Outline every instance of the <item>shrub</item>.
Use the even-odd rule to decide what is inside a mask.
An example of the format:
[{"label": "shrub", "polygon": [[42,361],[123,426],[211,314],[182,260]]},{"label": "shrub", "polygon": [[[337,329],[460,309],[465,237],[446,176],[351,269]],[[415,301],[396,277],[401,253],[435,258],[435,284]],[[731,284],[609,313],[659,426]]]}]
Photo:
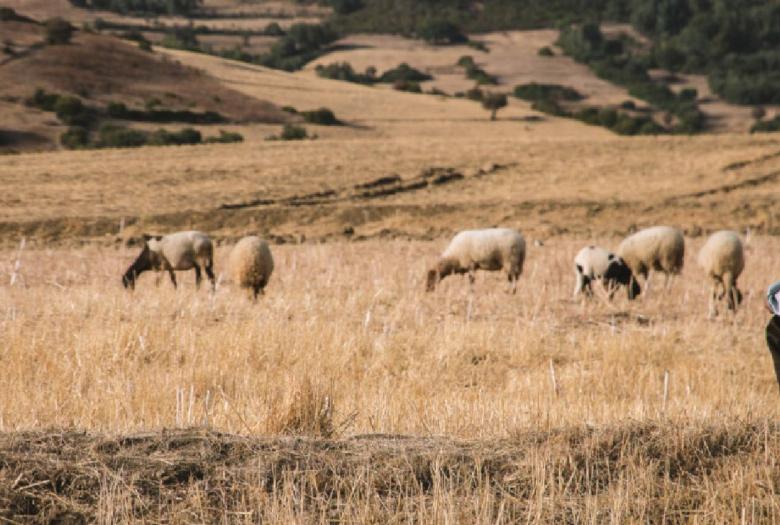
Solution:
[{"label": "shrub", "polygon": [[287,141],[294,140],[302,140],[316,137],[310,137],[304,127],[288,123],[283,126],[282,132],[278,136],[272,135],[266,138],[266,140],[283,140]]},{"label": "shrub", "polygon": [[618,114],[616,110],[612,108],[603,108],[599,111],[598,118],[599,124],[603,126],[608,128],[612,128],[617,122],[618,118]]},{"label": "shrub", "polygon": [[362,0],[329,0],[329,4],[337,14],[348,14],[358,10],[362,8],[363,4]]},{"label": "shrub", "polygon": [[477,65],[476,64],[472,56],[468,55],[462,55],[458,60],[456,64],[459,66],[466,68],[470,67],[474,67]]},{"label": "shrub", "polygon": [[263,31],[264,34],[268,36],[273,36],[280,37],[286,34],[280,25],[276,22],[272,22],[267,25]]},{"label": "shrub", "polygon": [[579,92],[572,88],[556,84],[541,84],[533,82],[516,86],[513,93],[516,98],[532,101],[544,99],[575,101],[583,99],[583,97]]},{"label": "shrub", "polygon": [[491,112],[491,120],[496,120],[496,113],[502,108],[507,106],[508,102],[506,94],[502,93],[489,93],[482,98],[482,107]]},{"label": "shrub", "polygon": [[320,64],[316,66],[315,71],[320,77],[357,83],[362,84],[371,84],[377,81],[375,77],[374,70],[367,69],[366,73],[362,74],[355,72],[351,65],[345,61],[341,63],[334,63],[324,66]]},{"label": "shrub", "polygon": [[87,130],[82,127],[70,127],[69,129],[60,135],[60,142],[66,149],[79,149],[87,147],[89,144],[89,135]]},{"label": "shrub", "polygon": [[401,91],[416,93],[422,93],[422,89],[418,82],[405,80],[398,80],[393,83],[393,89]]},{"label": "shrub", "polygon": [[468,39],[456,24],[447,20],[434,19],[424,22],[419,28],[418,33],[421,38],[427,42],[435,45],[465,43]]},{"label": "shrub", "polygon": [[496,77],[486,72],[486,71],[475,65],[466,68],[466,76],[470,79],[474,80],[477,84],[482,85],[497,85],[498,81]]},{"label": "shrub", "polygon": [[780,118],[776,117],[770,120],[762,121],[758,121],[754,123],[750,130],[751,133],[757,133],[775,132],[780,131]]},{"label": "shrub", "polygon": [[243,137],[240,133],[234,132],[229,132],[224,130],[220,130],[218,136],[212,136],[205,139],[204,143],[234,143],[243,142]]},{"label": "shrub", "polygon": [[323,107],[316,110],[304,111],[300,113],[303,117],[305,121],[314,124],[330,126],[342,125],[342,121],[338,120],[332,110]]},{"label": "shrub", "polygon": [[543,46],[545,47],[540,48],[537,53],[540,56],[547,57],[551,57],[555,56],[555,55],[552,49],[548,46]]},{"label": "shrub", "polygon": [[379,78],[379,82],[386,83],[395,83],[399,81],[418,82],[425,81],[433,79],[433,77],[414,68],[405,63],[402,63],[394,69],[386,70]]},{"label": "shrub", "polygon": [[147,144],[147,136],[144,132],[121,126],[116,126],[107,124],[102,126],[99,131],[98,138],[97,147],[106,148],[116,148],[139,147]]},{"label": "shrub", "polygon": [[568,115],[555,100],[549,99],[540,99],[533,102],[531,106],[533,110],[557,116],[563,116]]},{"label": "shrub", "polygon": [[59,96],[54,106],[54,110],[58,119],[64,123],[71,126],[86,126],[90,124],[91,116],[88,109],[83,105],[82,101],[78,98],[70,96]]},{"label": "shrub", "polygon": [[44,25],[45,29],[45,38],[47,43],[51,45],[60,45],[70,43],[71,38],[75,28],[67,21],[59,17],[47,19]]},{"label": "shrub", "polygon": [[44,90],[40,88],[37,88],[32,97],[27,100],[26,103],[31,106],[46,111],[54,111],[57,103],[60,97],[56,94],[48,93]]},{"label": "shrub", "polygon": [[475,87],[466,91],[464,95],[467,99],[481,102],[483,99],[484,93],[479,87]]},{"label": "shrub", "polygon": [[202,136],[200,132],[192,128],[185,128],[177,132],[170,132],[164,129],[159,129],[146,137],[146,144],[151,145],[177,145],[198,144],[202,142]]}]

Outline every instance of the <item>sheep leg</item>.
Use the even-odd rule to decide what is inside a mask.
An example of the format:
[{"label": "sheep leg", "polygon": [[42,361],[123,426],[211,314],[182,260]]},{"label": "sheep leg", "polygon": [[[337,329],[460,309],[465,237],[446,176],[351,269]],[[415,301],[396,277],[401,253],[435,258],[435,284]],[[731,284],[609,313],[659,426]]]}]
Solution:
[{"label": "sheep leg", "polygon": [[511,284],[511,292],[514,296],[516,294],[517,288],[518,275],[517,274],[512,272],[508,274],[508,278]]},{"label": "sheep leg", "polygon": [[210,260],[208,260],[205,265],[205,272],[211,284],[212,291],[214,290],[216,285],[214,272],[213,271],[213,262]]},{"label": "sheep leg", "polygon": [[202,279],[201,270],[197,263],[196,265],[195,263],[194,269],[196,278],[195,282],[196,286],[196,290],[200,288],[201,281]]},{"label": "sheep leg", "polygon": [[719,283],[720,282],[716,281],[712,283],[711,292],[709,296],[708,317],[709,319],[713,319],[717,314],[717,309],[716,304],[718,292]]},{"label": "sheep leg", "polygon": [[724,293],[726,296],[728,309],[735,312],[738,305],[738,291],[736,287],[735,280],[730,272],[728,272],[723,275],[723,283]]},{"label": "sheep leg", "polygon": [[177,283],[174,270],[172,269],[174,268],[168,268],[168,272],[172,283],[174,288],[177,288]]}]

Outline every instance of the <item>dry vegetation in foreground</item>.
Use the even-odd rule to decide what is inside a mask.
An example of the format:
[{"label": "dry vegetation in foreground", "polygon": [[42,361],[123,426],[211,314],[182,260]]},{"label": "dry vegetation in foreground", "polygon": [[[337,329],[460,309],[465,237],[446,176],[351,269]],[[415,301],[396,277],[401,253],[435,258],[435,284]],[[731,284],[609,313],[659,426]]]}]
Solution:
[{"label": "dry vegetation in foreground", "polygon": [[[778,469],[777,387],[763,340],[762,292],[767,278],[780,274],[775,257],[780,241],[756,236],[748,245],[744,308],[737,315],[706,321],[706,283],[693,261],[702,240],[690,238],[685,271],[668,294],[657,288],[638,303],[573,302],[571,258],[588,239],[555,239],[530,251],[517,297],[505,293],[507,283],[497,275],[480,275],[472,296],[464,279],[449,279],[433,294],[423,293],[424,270],[444,243],[376,242],[276,246],[277,272],[258,306],[224,280],[215,295],[194,291],[192,275],[181,275],[179,291],[144,275],[135,293],[124,292],[118,280],[136,249],[88,248],[4,252],[0,269],[0,360],[4,369],[0,383],[0,448],[5,466],[0,471],[0,513],[30,513],[46,519],[65,511],[107,522],[135,519],[182,521],[368,521],[465,522],[700,521],[775,520],[778,515]],[[135,435],[145,430],[194,426],[230,433],[172,431],[151,435]],[[89,434],[38,432],[50,427],[88,430]],[[223,271],[228,246],[218,248],[216,269]]]}]

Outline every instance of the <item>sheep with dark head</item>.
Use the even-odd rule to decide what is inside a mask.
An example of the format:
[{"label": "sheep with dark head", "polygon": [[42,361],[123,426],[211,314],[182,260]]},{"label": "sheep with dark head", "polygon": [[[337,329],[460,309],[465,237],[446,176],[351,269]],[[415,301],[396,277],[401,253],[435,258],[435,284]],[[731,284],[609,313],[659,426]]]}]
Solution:
[{"label": "sheep with dark head", "polygon": [[138,276],[149,270],[153,270],[157,272],[167,271],[174,286],[178,286],[174,272],[194,269],[196,276],[196,286],[199,287],[202,276],[201,271],[205,272],[213,288],[215,284],[213,269],[213,244],[207,235],[198,231],[184,231],[162,236],[143,235],[144,244],[141,252],[122,277],[122,282],[125,288],[133,289]]},{"label": "sheep with dark head", "polygon": [[631,270],[622,258],[601,247],[591,245],[584,248],[574,258],[576,281],[574,293],[575,297],[581,293],[588,295],[592,293],[591,282],[600,280],[607,290],[611,300],[618,286],[626,286],[629,300],[633,300],[642,291]]},{"label": "sheep with dark head", "polygon": [[469,273],[469,281],[473,283],[476,270],[496,271],[505,270],[512,287],[512,293],[516,293],[517,281],[522,272],[525,256],[525,241],[521,233],[513,229],[505,228],[492,228],[488,229],[462,231],[455,235],[432,269],[428,270],[426,290],[431,291],[435,289],[436,284],[448,275]]}]

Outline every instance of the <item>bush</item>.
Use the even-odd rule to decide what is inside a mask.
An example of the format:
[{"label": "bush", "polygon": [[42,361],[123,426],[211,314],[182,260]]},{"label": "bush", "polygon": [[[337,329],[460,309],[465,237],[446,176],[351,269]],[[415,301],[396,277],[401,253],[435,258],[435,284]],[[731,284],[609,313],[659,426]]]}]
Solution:
[{"label": "bush", "polygon": [[58,119],[64,123],[71,126],[88,126],[92,119],[89,110],[85,107],[80,99],[72,96],[59,96],[54,106],[54,110]]},{"label": "bush", "polygon": [[475,66],[466,67],[466,74],[467,78],[474,80],[477,84],[482,85],[497,85],[498,81],[496,77],[488,73],[482,69],[478,66],[474,65]]},{"label": "bush", "polygon": [[398,80],[393,83],[393,89],[401,91],[416,93],[422,93],[422,89],[418,82],[405,80]]},{"label": "bush", "polygon": [[330,126],[342,125],[342,121],[338,120],[332,110],[323,107],[316,110],[306,111],[300,112],[306,122],[314,124]]},{"label": "bush", "polygon": [[537,53],[540,56],[547,57],[551,57],[555,56],[555,55],[552,49],[548,46],[543,46],[545,47],[540,48]]},{"label": "bush", "polygon": [[491,120],[496,120],[496,113],[502,108],[507,106],[508,102],[506,94],[500,93],[487,93],[482,99],[482,107],[491,112]]},{"label": "bush", "polygon": [[464,93],[465,98],[475,101],[481,102],[484,96],[484,92],[478,87],[475,87],[468,90]]},{"label": "bush", "polygon": [[47,19],[44,25],[45,29],[45,39],[48,44],[53,45],[69,44],[75,29],[69,22],[59,17]]},{"label": "bush", "polygon": [[462,55],[458,60],[456,64],[457,65],[461,67],[467,68],[472,67],[476,67],[476,64],[472,56],[468,55]]},{"label": "bush", "polygon": [[60,142],[66,149],[77,149],[86,148],[89,144],[89,133],[84,127],[72,127],[60,135]]},{"label": "bush", "polygon": [[271,22],[264,28],[263,33],[267,36],[271,36],[280,37],[286,34],[282,27],[276,22]]},{"label": "bush", "polygon": [[229,132],[224,130],[220,130],[218,136],[212,136],[205,139],[204,143],[234,143],[243,142],[243,137],[240,133],[234,132]]},{"label": "bush", "polygon": [[762,121],[758,121],[754,123],[750,130],[751,133],[760,133],[775,132],[780,131],[780,118],[776,117],[770,120]]},{"label": "bush", "polygon": [[26,103],[31,106],[46,111],[53,112],[60,97],[56,94],[48,93],[44,90],[40,88],[37,88],[32,97],[27,99]]},{"label": "bush", "polygon": [[580,100],[584,98],[579,92],[572,88],[556,84],[540,84],[535,82],[516,86],[513,93],[516,98],[532,101],[547,99],[557,100],[576,101]]},{"label": "bush", "polygon": [[405,63],[402,63],[394,69],[386,70],[379,78],[379,82],[386,83],[395,83],[400,81],[413,82],[419,82],[433,79],[433,77],[414,68]]},{"label": "bush", "polygon": [[436,45],[464,43],[468,41],[468,39],[456,24],[447,20],[435,19],[424,22],[419,28],[418,33],[421,38],[427,42]]},{"label": "bush", "polygon": [[308,138],[307,130],[303,127],[288,123],[284,125],[282,132],[280,136],[281,140],[302,140]]},{"label": "bush", "polygon": [[320,77],[357,83],[362,84],[374,84],[377,80],[373,68],[367,68],[366,73],[362,74],[355,72],[351,65],[345,61],[341,63],[334,63],[324,66],[320,64],[316,66],[315,71]]},{"label": "bush", "polygon": [[329,0],[329,4],[337,14],[348,14],[358,10],[364,7],[362,0]]},{"label": "bush", "polygon": [[135,130],[126,127],[110,125],[102,125],[99,131],[98,139],[96,146],[102,148],[116,148],[139,147],[147,144],[147,136],[143,131]]},{"label": "bush", "polygon": [[192,128],[185,128],[177,132],[170,132],[164,129],[159,129],[146,137],[146,144],[159,146],[168,145],[187,145],[198,144],[202,142],[202,136],[200,132]]}]

